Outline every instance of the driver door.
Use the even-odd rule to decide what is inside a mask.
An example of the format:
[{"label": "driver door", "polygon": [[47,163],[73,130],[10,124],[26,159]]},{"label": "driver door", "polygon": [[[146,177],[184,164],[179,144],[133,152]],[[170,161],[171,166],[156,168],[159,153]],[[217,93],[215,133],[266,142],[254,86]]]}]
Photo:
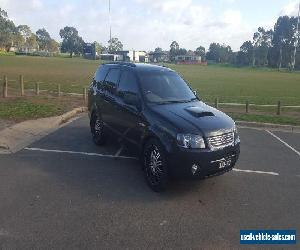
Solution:
[{"label": "driver door", "polygon": [[137,79],[135,75],[132,71],[128,69],[124,69],[121,74],[121,75],[117,90],[116,99],[118,107],[118,115],[117,117],[118,121],[117,123],[118,129],[121,133],[121,137],[134,144],[139,144],[144,129],[141,125],[143,121],[141,114],[141,101],[140,94],[137,82]]}]

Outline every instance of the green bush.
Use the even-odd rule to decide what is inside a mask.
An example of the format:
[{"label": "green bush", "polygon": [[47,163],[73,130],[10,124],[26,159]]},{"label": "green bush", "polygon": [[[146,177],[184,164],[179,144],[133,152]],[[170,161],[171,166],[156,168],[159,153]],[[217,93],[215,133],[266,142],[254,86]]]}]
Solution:
[{"label": "green bush", "polygon": [[0,56],[15,56],[15,52],[9,52],[0,50]]}]

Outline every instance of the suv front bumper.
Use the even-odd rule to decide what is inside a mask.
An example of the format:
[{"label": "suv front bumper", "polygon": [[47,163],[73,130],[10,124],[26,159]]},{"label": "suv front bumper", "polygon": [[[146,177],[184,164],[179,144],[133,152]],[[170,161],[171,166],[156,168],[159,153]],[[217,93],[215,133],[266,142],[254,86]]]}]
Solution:
[{"label": "suv front bumper", "polygon": [[[174,176],[181,177],[194,177],[203,178],[211,176],[218,175],[222,174],[231,170],[234,166],[239,157],[240,151],[240,143],[237,143],[236,145],[213,151],[208,149],[198,150],[200,149],[188,149],[176,147],[175,151],[168,154],[167,157],[170,174]],[[196,171],[192,171],[192,166],[194,165],[198,166]]]}]

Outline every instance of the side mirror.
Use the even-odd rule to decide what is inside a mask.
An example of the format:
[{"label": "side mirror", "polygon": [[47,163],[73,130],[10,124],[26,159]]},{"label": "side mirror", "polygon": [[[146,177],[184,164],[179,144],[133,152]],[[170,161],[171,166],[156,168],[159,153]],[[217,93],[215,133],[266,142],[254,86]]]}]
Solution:
[{"label": "side mirror", "polygon": [[194,95],[197,96],[197,90],[193,90]]}]

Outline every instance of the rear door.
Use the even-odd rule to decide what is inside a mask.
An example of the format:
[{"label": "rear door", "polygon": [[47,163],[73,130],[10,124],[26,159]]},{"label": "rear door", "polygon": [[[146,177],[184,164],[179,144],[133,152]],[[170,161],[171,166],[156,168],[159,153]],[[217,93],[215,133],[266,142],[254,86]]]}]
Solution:
[{"label": "rear door", "polygon": [[[142,122],[141,113],[141,99],[137,81],[137,79],[133,71],[124,67],[122,71],[117,91],[117,99],[116,97],[118,108],[118,115],[116,116],[117,122],[117,127],[120,132],[122,137],[130,142],[134,144],[139,144],[142,136],[144,127],[141,126]],[[138,105],[134,105],[126,103],[125,99],[127,94],[127,97],[136,97],[139,103]]]},{"label": "rear door", "polygon": [[106,65],[101,65],[97,70],[94,76],[93,81],[90,88],[89,97],[89,102],[92,102],[88,105],[93,105],[91,104],[95,102],[96,104],[96,109],[100,118],[102,115],[102,111],[104,107],[104,80],[108,72],[108,68],[109,69]]},{"label": "rear door", "polygon": [[117,113],[116,94],[116,90],[120,75],[120,69],[117,65],[116,67],[111,67],[108,72],[105,78],[103,88],[104,89],[103,94],[104,92],[103,99],[102,118],[103,120],[110,129],[115,130],[116,130],[116,119]]}]

